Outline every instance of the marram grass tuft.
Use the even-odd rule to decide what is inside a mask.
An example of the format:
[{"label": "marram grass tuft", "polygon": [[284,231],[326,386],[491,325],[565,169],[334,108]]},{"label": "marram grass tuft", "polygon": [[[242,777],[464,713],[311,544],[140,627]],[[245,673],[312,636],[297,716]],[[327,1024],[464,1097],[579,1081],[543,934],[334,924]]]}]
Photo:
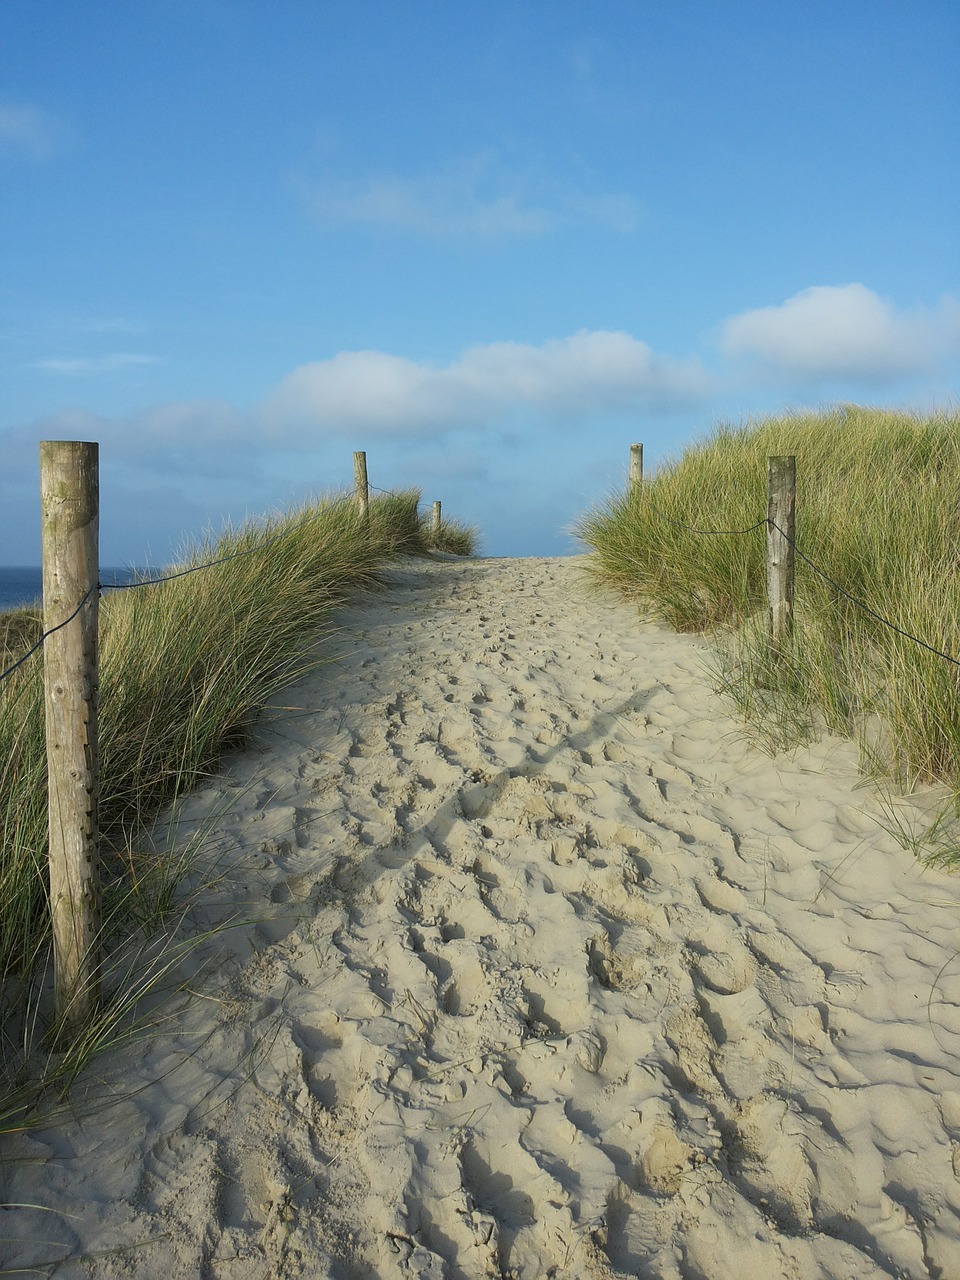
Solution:
[{"label": "marram grass tuft", "polygon": [[[573,532],[589,549],[589,572],[680,632],[712,632],[719,644],[712,671],[769,750],[808,740],[823,729],[858,739],[865,768],[875,780],[889,779],[903,792],[920,783],[945,783],[960,804],[960,666],[929,649],[960,659],[960,419],[956,411],[924,415],[843,406],[823,412],[752,421],[738,427],[723,425],[644,482],[640,490],[619,492],[578,521]],[[767,458],[794,454],[797,468],[796,548],[849,594],[837,591],[798,554],[795,559],[795,637],[785,661],[771,663],[766,638],[765,537]],[[946,844],[930,855],[940,862],[960,862],[960,849]],[[931,648],[906,638],[854,603],[851,596]],[[682,525],[704,530],[749,532],[692,533]]]},{"label": "marram grass tuft", "polygon": [[[366,522],[349,496],[331,496],[303,509],[232,529],[191,549],[169,573],[217,560],[225,562],[159,584],[103,593],[100,610],[100,807],[109,945],[129,948],[131,932],[154,929],[171,894],[182,853],[175,854],[170,868],[140,866],[128,856],[139,826],[215,771],[224,752],[243,743],[262,707],[274,691],[323,661],[325,628],[332,608],[349,593],[376,585],[378,571],[396,554],[428,554],[431,540],[418,507],[418,491],[373,497]],[[35,1070],[46,1016],[38,1003],[38,975],[49,968],[46,787],[42,655],[38,652],[0,685],[0,1010],[0,1078],[0,1132],[23,1090],[17,1072]],[[5,666],[38,639],[41,619],[35,609],[0,615],[0,658]],[[84,1046],[58,1060],[54,1074],[61,1082],[116,1032],[117,1009],[125,1009],[145,981],[140,974]],[[448,525],[458,550],[469,555],[475,541],[472,531]]]}]

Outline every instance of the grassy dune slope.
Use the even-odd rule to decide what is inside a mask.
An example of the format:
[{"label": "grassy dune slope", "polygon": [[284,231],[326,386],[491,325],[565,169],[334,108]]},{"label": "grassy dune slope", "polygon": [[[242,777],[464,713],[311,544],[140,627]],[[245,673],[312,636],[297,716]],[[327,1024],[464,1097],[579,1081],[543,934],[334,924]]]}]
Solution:
[{"label": "grassy dune slope", "polygon": [[[796,546],[842,588],[896,626],[960,660],[960,416],[955,412],[926,416],[844,406],[824,413],[791,415],[718,429],[643,484],[641,491],[619,493],[580,519],[574,531],[591,552],[592,573],[682,631],[713,631],[719,642],[716,667],[720,689],[733,696],[771,748],[805,740],[824,726],[839,734],[858,736],[871,773],[908,789],[918,782],[945,782],[960,796],[960,667],[887,627],[829,584],[796,556],[795,643],[782,662],[770,663],[766,642],[765,532],[696,534],[669,520],[707,530],[744,530],[766,516],[767,456],[797,456]],[[942,860],[957,860],[953,849],[940,852]]]},{"label": "grassy dune slope", "polygon": [[[214,771],[224,751],[241,744],[269,695],[324,658],[322,644],[330,609],[348,593],[375,584],[379,568],[394,555],[424,553],[435,547],[470,555],[476,538],[472,530],[448,521],[436,542],[418,511],[417,491],[373,498],[366,524],[351,500],[336,496],[299,511],[250,524],[194,548],[175,570],[229,557],[225,562],[160,584],[104,594],[101,601],[100,678],[101,828],[103,832],[107,944],[155,928],[174,886],[178,865],[147,865],[122,853],[141,822]],[[46,871],[46,777],[41,655],[37,653],[0,685],[0,1023],[0,1076],[6,1071],[8,1098],[17,1067],[30,1059],[46,1028],[37,974],[50,966]],[[0,669],[24,652],[40,632],[37,611],[21,610],[1,616]],[[91,1044],[103,1042],[103,1027],[91,1029]],[[78,1046],[74,1067],[86,1056]]]}]

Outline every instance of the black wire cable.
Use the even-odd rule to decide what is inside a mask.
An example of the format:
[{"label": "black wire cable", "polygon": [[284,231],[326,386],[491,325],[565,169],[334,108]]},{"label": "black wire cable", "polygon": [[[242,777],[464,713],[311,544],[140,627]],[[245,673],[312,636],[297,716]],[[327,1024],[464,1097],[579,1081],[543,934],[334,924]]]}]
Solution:
[{"label": "black wire cable", "polygon": [[960,666],[960,661],[948,654],[934,648],[921,639],[901,629],[848,592],[816,566],[812,560],[797,547],[795,541],[788,536],[774,521],[768,522],[783,535],[801,558],[807,562],[815,572],[863,610],[906,638],[910,638],[933,653],[946,659],[956,665]]},{"label": "black wire cable", "polygon": [[[155,578],[143,579],[128,583],[98,583],[99,590],[128,590],[150,585],[154,585],[169,581],[255,553],[301,529],[319,514],[319,509],[312,512],[300,522],[279,532],[247,549],[173,573]],[[339,505],[350,499],[340,499],[331,506]]]},{"label": "black wire cable", "polygon": [[[65,626],[76,617],[94,590],[100,593],[107,590],[128,590],[173,580],[259,551],[273,543],[296,532],[318,516],[327,507],[314,510],[300,522],[279,532],[247,549],[170,574],[150,579],[143,579],[128,583],[98,583],[86,593],[71,615],[63,622],[43,633],[34,645],[11,666],[0,673],[0,684],[40,649],[46,638]],[[334,506],[350,502],[351,498],[342,498],[329,505]]]},{"label": "black wire cable", "polygon": [[[244,550],[169,574],[154,578],[142,579],[128,583],[108,583],[98,582],[96,590],[101,593],[108,590],[119,591],[160,584],[169,581],[252,554],[301,529],[324,510],[340,505],[350,504],[355,500],[349,496],[338,499],[325,508],[318,508],[298,523]],[[0,674],[0,684],[39,649],[47,637],[72,621],[92,593],[88,592],[69,618],[57,626],[43,633],[35,644],[10,667]],[[376,486],[368,486],[390,496],[398,496],[392,491],[380,489]]]},{"label": "black wire cable", "polygon": [[[743,535],[763,526],[775,527],[787,540],[799,556],[821,577],[860,608],[897,633],[916,642],[934,654],[960,667],[960,661],[892,623],[849,592],[820,569],[775,522],[767,518],[758,521],[745,529],[731,530],[700,529],[664,515],[649,498],[645,496],[644,505],[649,507],[662,519],[676,526],[699,535]],[[164,576],[127,583],[98,583],[96,590],[128,590],[173,580],[256,552],[301,528],[318,514],[313,512],[301,522],[245,550]],[[43,633],[36,643],[16,662],[0,674],[0,683],[7,678],[41,647],[47,637],[68,624],[81,610],[94,589],[85,594],[72,614],[63,623]],[[369,485],[378,492],[397,497],[394,492]],[[349,497],[339,502],[350,502]]]},{"label": "black wire cable", "polygon": [[760,520],[746,529],[734,530],[718,530],[710,529],[706,530],[693,527],[665,515],[657,509],[656,505],[645,495],[643,499],[643,506],[648,506],[662,519],[674,525],[698,534],[736,535],[748,533],[768,523],[766,519]]},{"label": "black wire cable", "polygon": [[960,661],[945,652],[936,649],[923,640],[901,629],[847,591],[821,570],[817,566],[776,523],[768,518],[759,521],[745,530],[700,530],[662,514],[645,494],[643,501],[645,506],[649,506],[660,518],[689,531],[699,534],[734,534],[747,533],[763,525],[768,525],[778,530],[787,540],[799,556],[820,576],[838,591],[852,601],[859,607],[893,630],[905,637],[913,640],[933,653],[959,666]]},{"label": "black wire cable", "polygon": [[10,667],[0,674],[0,682],[7,678],[42,646],[46,638],[69,624],[80,612],[89,599],[98,590],[97,586],[88,590],[72,613],[63,622],[43,633],[35,644],[19,659]]}]

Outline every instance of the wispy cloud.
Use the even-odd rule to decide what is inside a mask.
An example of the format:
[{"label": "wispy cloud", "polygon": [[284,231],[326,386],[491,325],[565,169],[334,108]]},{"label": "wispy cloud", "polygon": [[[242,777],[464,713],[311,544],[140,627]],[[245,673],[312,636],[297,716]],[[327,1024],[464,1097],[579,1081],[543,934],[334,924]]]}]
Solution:
[{"label": "wispy cloud", "polygon": [[80,319],[74,322],[77,331],[90,334],[123,334],[127,335],[142,334],[148,331],[148,327],[144,322],[121,316],[106,316]]},{"label": "wispy cloud", "polygon": [[580,109],[588,111],[597,121],[620,128],[628,121],[638,121],[645,94],[643,87],[638,87],[638,73],[630,67],[631,50],[614,47],[606,40],[593,36],[580,36],[564,49],[563,60],[568,79],[569,89]]},{"label": "wispy cloud", "polygon": [[654,406],[665,408],[696,403],[708,392],[709,379],[698,359],[680,361],[654,353],[649,346],[625,333],[586,331],[539,345],[504,342],[470,348],[447,366],[436,367],[379,351],[342,352],[330,359],[300,366],[284,379],[257,409],[257,417],[276,435],[304,429],[338,433],[359,430],[382,435],[439,434],[459,426],[474,426],[524,412],[568,418]]},{"label": "wispy cloud", "polygon": [[158,365],[164,363],[162,358],[150,355],[130,353],[115,353],[98,357],[51,358],[34,362],[34,367],[48,373],[70,377],[84,377],[108,374],[131,368]]},{"label": "wispy cloud", "polygon": [[945,297],[936,308],[901,310],[860,283],[838,286],[815,286],[804,290],[778,305],[751,310],[725,320],[721,330],[721,347],[729,357],[753,357],[773,371],[812,381],[848,378],[883,382],[934,371],[947,359],[960,355],[960,301]]},{"label": "wispy cloud", "polygon": [[24,153],[35,159],[44,159],[56,151],[64,139],[66,132],[63,123],[51,114],[33,105],[13,102],[0,102],[0,151],[11,151]]},{"label": "wispy cloud", "polygon": [[625,233],[635,228],[640,208],[630,196],[614,193],[591,193],[508,170],[490,150],[433,173],[417,175],[379,174],[353,178],[331,177],[307,183],[309,205],[314,216],[324,222],[378,226],[434,237],[467,237],[484,238],[540,236],[570,223],[595,223]]}]

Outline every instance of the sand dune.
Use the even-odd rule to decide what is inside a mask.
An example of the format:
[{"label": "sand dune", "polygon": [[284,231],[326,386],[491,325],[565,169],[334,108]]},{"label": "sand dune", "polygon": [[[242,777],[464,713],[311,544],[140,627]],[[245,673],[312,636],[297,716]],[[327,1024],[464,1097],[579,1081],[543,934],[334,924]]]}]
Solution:
[{"label": "sand dune", "polygon": [[259,728],[256,744],[182,810],[181,832],[206,821],[210,854],[235,866],[191,917],[193,924],[239,912],[255,919],[196,952],[195,996],[180,999],[161,1033],[98,1066],[118,1102],[94,1116],[7,1142],[1,1200],[24,1205],[0,1213],[6,1266],[25,1268],[63,1257],[54,1275],[222,1280],[288,1277],[401,1280],[641,1277],[674,1280],[960,1277],[960,1034],[959,879],[923,869],[882,829],[874,792],[858,787],[856,746],[833,738],[772,760],[747,744],[701,670],[707,642],[637,620],[630,606],[586,596],[577,559],[405,562],[389,572],[389,588],[342,611],[337,662],[287,692]]}]

